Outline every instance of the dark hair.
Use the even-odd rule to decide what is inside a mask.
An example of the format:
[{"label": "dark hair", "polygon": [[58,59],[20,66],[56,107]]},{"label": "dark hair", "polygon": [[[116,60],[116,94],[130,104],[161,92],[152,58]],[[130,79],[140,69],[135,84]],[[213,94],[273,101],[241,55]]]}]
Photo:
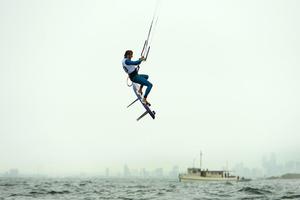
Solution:
[{"label": "dark hair", "polygon": [[124,55],[124,58],[127,58],[128,55],[132,55],[133,53],[133,51],[131,50],[127,50]]}]

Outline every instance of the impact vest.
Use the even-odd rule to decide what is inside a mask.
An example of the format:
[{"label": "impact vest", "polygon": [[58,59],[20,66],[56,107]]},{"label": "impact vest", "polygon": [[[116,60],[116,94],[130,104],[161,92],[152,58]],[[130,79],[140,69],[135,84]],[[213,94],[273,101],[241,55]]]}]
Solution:
[{"label": "impact vest", "polygon": [[130,74],[136,70],[136,69],[135,65],[126,65],[125,60],[126,62],[127,58],[124,58],[122,62],[123,67],[124,71],[128,74]]}]

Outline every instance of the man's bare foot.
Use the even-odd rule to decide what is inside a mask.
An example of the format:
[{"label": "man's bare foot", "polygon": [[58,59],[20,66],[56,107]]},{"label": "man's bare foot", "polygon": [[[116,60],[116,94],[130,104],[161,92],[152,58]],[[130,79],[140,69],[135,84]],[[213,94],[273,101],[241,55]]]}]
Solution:
[{"label": "man's bare foot", "polygon": [[138,91],[139,94],[142,95],[143,95],[142,87],[140,87]]},{"label": "man's bare foot", "polygon": [[143,94],[144,93],[140,90],[138,90],[138,94],[142,96]]},{"label": "man's bare foot", "polygon": [[142,99],[142,103],[146,105],[151,106],[151,104],[146,100],[148,99],[144,98]]}]

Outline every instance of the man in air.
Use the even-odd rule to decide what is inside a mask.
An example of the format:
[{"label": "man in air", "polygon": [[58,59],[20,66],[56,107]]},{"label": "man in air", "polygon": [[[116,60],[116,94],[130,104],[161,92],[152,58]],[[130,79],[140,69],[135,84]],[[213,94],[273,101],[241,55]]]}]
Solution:
[{"label": "man in air", "polygon": [[131,60],[133,56],[133,51],[131,50],[127,50],[124,55],[124,58],[122,62],[123,68],[127,74],[128,74],[130,79],[132,82],[140,84],[140,87],[138,91],[137,91],[142,97],[143,91],[142,93],[143,86],[146,86],[147,88],[144,95],[142,99],[142,103],[146,105],[150,105],[150,104],[147,100],[147,98],[152,88],[152,83],[148,81],[149,76],[144,74],[138,74],[138,70],[137,68],[141,63],[141,62],[145,60],[145,59],[143,56],[136,61],[133,61]]}]

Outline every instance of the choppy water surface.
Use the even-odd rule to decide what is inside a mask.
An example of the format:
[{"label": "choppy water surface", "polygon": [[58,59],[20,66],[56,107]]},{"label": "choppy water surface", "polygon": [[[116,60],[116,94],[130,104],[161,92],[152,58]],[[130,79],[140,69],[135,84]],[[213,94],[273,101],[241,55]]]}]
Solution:
[{"label": "choppy water surface", "polygon": [[130,200],[140,200],[153,199],[172,200],[176,199],[180,200],[187,199],[197,200],[210,199],[295,199],[300,199],[300,180],[256,180],[248,182],[220,183],[222,182],[202,182],[182,183],[175,179],[116,179],[86,178],[82,179],[74,178],[61,178],[57,179],[51,178],[0,178],[0,200],[14,200],[41,199],[53,200],[62,199],[82,200],[105,199],[113,200],[117,199]]}]

